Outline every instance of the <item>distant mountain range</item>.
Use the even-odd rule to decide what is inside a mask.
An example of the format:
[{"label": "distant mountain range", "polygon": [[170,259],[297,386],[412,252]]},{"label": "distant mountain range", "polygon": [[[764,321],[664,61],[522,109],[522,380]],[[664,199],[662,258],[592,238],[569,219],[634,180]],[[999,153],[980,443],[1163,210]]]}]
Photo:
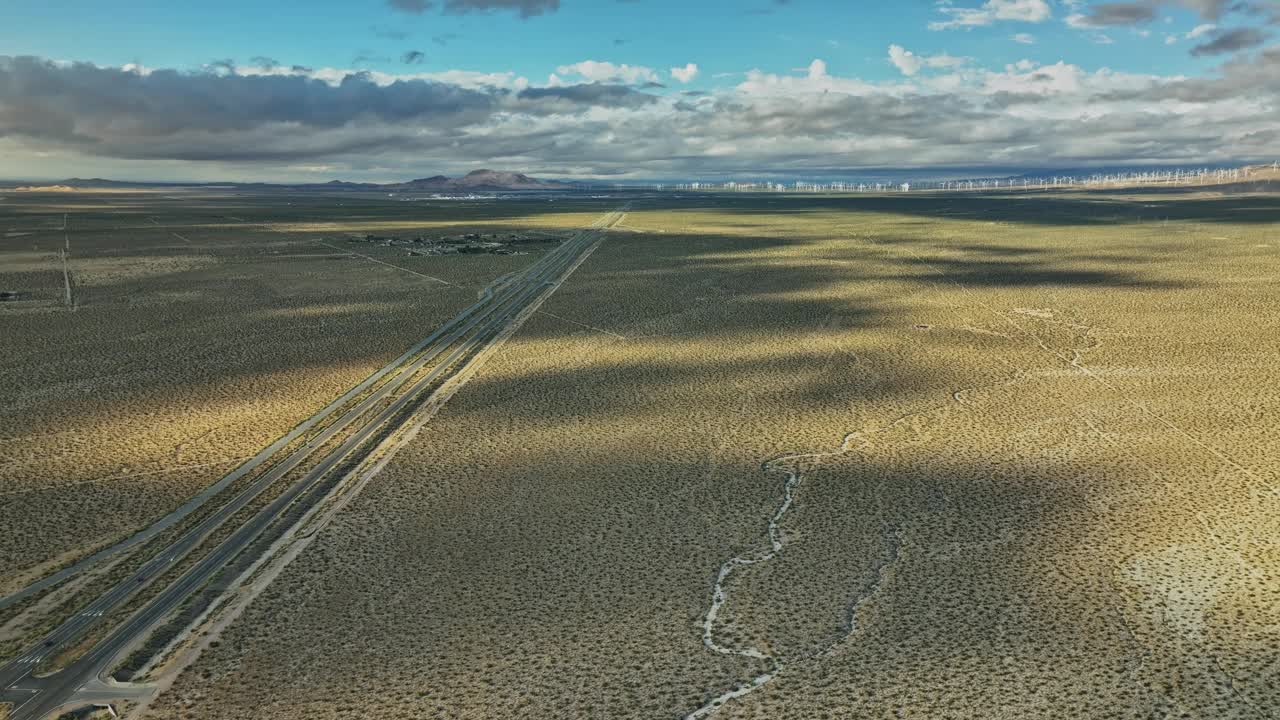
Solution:
[{"label": "distant mountain range", "polygon": [[409,192],[475,192],[548,191],[580,189],[580,185],[536,179],[520,173],[479,169],[460,177],[452,178],[441,175],[398,183],[381,184],[348,182],[337,180],[325,183],[278,184],[274,183],[180,183],[162,182],[158,183],[72,178],[30,189],[62,190],[161,187],[226,187],[263,189]]},{"label": "distant mountain range", "polygon": [[460,178],[452,178],[441,175],[401,183],[389,184],[348,183],[339,181],[329,182],[322,187],[418,192],[463,191],[495,191],[564,190],[575,189],[573,185],[551,181],[539,180],[520,173],[482,169],[473,171]]}]

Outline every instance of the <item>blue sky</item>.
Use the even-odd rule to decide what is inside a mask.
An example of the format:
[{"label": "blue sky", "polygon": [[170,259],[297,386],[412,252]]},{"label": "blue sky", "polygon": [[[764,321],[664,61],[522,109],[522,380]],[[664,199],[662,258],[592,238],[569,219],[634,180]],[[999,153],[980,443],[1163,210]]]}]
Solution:
[{"label": "blue sky", "polygon": [[[1096,32],[1076,30],[1061,22],[1002,22],[968,29],[930,30],[929,24],[945,18],[935,3],[917,0],[894,3],[795,1],[784,5],[758,0],[699,3],[676,0],[632,2],[565,0],[560,10],[524,19],[512,11],[462,15],[400,12],[377,0],[261,3],[251,0],[225,0],[219,3],[177,3],[154,0],[108,3],[88,1],[8,0],[0,11],[0,45],[6,53],[119,65],[134,63],[155,67],[195,68],[223,58],[246,64],[257,56],[309,67],[369,68],[392,72],[403,70],[402,54],[415,49],[425,54],[420,70],[512,71],[530,78],[544,78],[557,67],[589,59],[660,68],[696,62],[707,85],[714,74],[742,72],[754,68],[782,74],[822,57],[832,72],[882,80],[898,74],[884,54],[891,42],[921,53],[971,56],[996,66],[1028,58],[1048,64],[1064,59],[1085,67],[1165,74],[1193,73],[1213,66],[1215,57],[1192,58],[1183,43],[1165,44],[1167,34],[1183,35],[1204,22],[1193,10],[1171,6],[1144,38],[1128,28]],[[1035,45],[1021,44],[1012,38],[1021,32],[1033,36]],[[1057,19],[1068,17],[1070,8],[1058,5]],[[1112,38],[1112,45],[1093,41],[1099,34]]]},{"label": "blue sky", "polygon": [[[1280,7],[1276,0],[958,0],[861,3],[817,0],[560,0],[346,0],[99,3],[85,0],[7,0],[0,9],[0,152],[10,158],[0,175],[54,176],[74,169],[120,176],[299,179],[331,175],[390,180],[425,169],[455,172],[481,163],[566,176],[721,176],[727,173],[796,174],[878,167],[1220,162],[1256,158],[1276,130],[1269,86]],[[1164,125],[1155,142],[1131,130]],[[923,119],[938,113],[936,138]],[[395,159],[412,149],[412,165]],[[190,104],[212,112],[180,112]]]}]

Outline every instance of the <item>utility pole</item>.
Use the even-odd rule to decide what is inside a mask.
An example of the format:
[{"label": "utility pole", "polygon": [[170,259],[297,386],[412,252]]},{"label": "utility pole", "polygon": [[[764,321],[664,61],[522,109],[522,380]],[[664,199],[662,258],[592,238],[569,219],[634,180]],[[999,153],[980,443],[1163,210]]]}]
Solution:
[{"label": "utility pole", "polygon": [[64,300],[67,307],[74,311],[75,307],[73,301],[72,290],[71,285],[67,250],[63,249],[60,253],[64,278],[65,295]]}]

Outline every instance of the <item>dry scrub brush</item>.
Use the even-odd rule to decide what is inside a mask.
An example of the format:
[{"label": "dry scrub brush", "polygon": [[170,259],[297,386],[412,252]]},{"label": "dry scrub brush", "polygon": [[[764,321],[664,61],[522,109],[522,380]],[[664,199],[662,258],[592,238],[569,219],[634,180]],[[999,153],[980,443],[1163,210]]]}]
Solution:
[{"label": "dry scrub brush", "polygon": [[[0,543],[0,592],[11,589],[90,549],[131,533],[212,482],[403,351],[472,301],[483,285],[534,260],[536,256],[439,258],[429,271],[449,285],[315,245],[312,235],[280,231],[288,219],[335,212],[328,201],[286,208],[280,200],[195,194],[179,202],[149,195],[94,196],[68,207],[64,198],[29,198],[6,206],[0,227],[31,227],[40,232],[4,241],[2,267],[23,270],[66,243],[77,286],[77,310],[0,308],[0,332],[7,340],[0,390],[0,525],[8,529]],[[385,216],[428,223],[448,222],[454,206],[417,207],[412,215],[400,204],[347,199],[345,228],[367,231]],[[0,274],[0,279],[47,295],[61,291],[61,272],[43,268],[38,275]],[[52,229],[68,214],[68,233]]]},{"label": "dry scrub brush", "polygon": [[[1275,659],[1277,527],[1277,357],[1280,322],[1267,289],[1280,261],[1273,238],[1280,205],[1270,200],[1007,198],[937,196],[914,198],[697,198],[643,204],[528,325],[152,710],[153,717],[391,716],[432,717],[681,717],[775,666],[781,670],[758,690],[723,705],[718,717],[1160,717],[1262,717],[1280,702]],[[794,503],[778,521],[784,546],[772,559],[734,571],[713,636],[718,646],[756,649],[770,661],[710,651],[702,627],[720,564],[770,548],[765,526],[780,506],[786,467],[799,473]]]}]

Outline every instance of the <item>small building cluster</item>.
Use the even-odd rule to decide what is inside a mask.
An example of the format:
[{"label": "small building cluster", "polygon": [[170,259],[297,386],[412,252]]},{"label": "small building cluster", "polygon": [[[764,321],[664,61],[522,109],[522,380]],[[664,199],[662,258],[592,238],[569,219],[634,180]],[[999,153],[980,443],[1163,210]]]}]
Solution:
[{"label": "small building cluster", "polygon": [[347,242],[372,244],[387,247],[406,247],[410,256],[430,256],[464,254],[518,255],[527,253],[516,249],[513,245],[525,243],[554,242],[558,238],[526,235],[514,233],[467,233],[434,238],[420,236],[409,238],[369,234],[349,237]]}]

